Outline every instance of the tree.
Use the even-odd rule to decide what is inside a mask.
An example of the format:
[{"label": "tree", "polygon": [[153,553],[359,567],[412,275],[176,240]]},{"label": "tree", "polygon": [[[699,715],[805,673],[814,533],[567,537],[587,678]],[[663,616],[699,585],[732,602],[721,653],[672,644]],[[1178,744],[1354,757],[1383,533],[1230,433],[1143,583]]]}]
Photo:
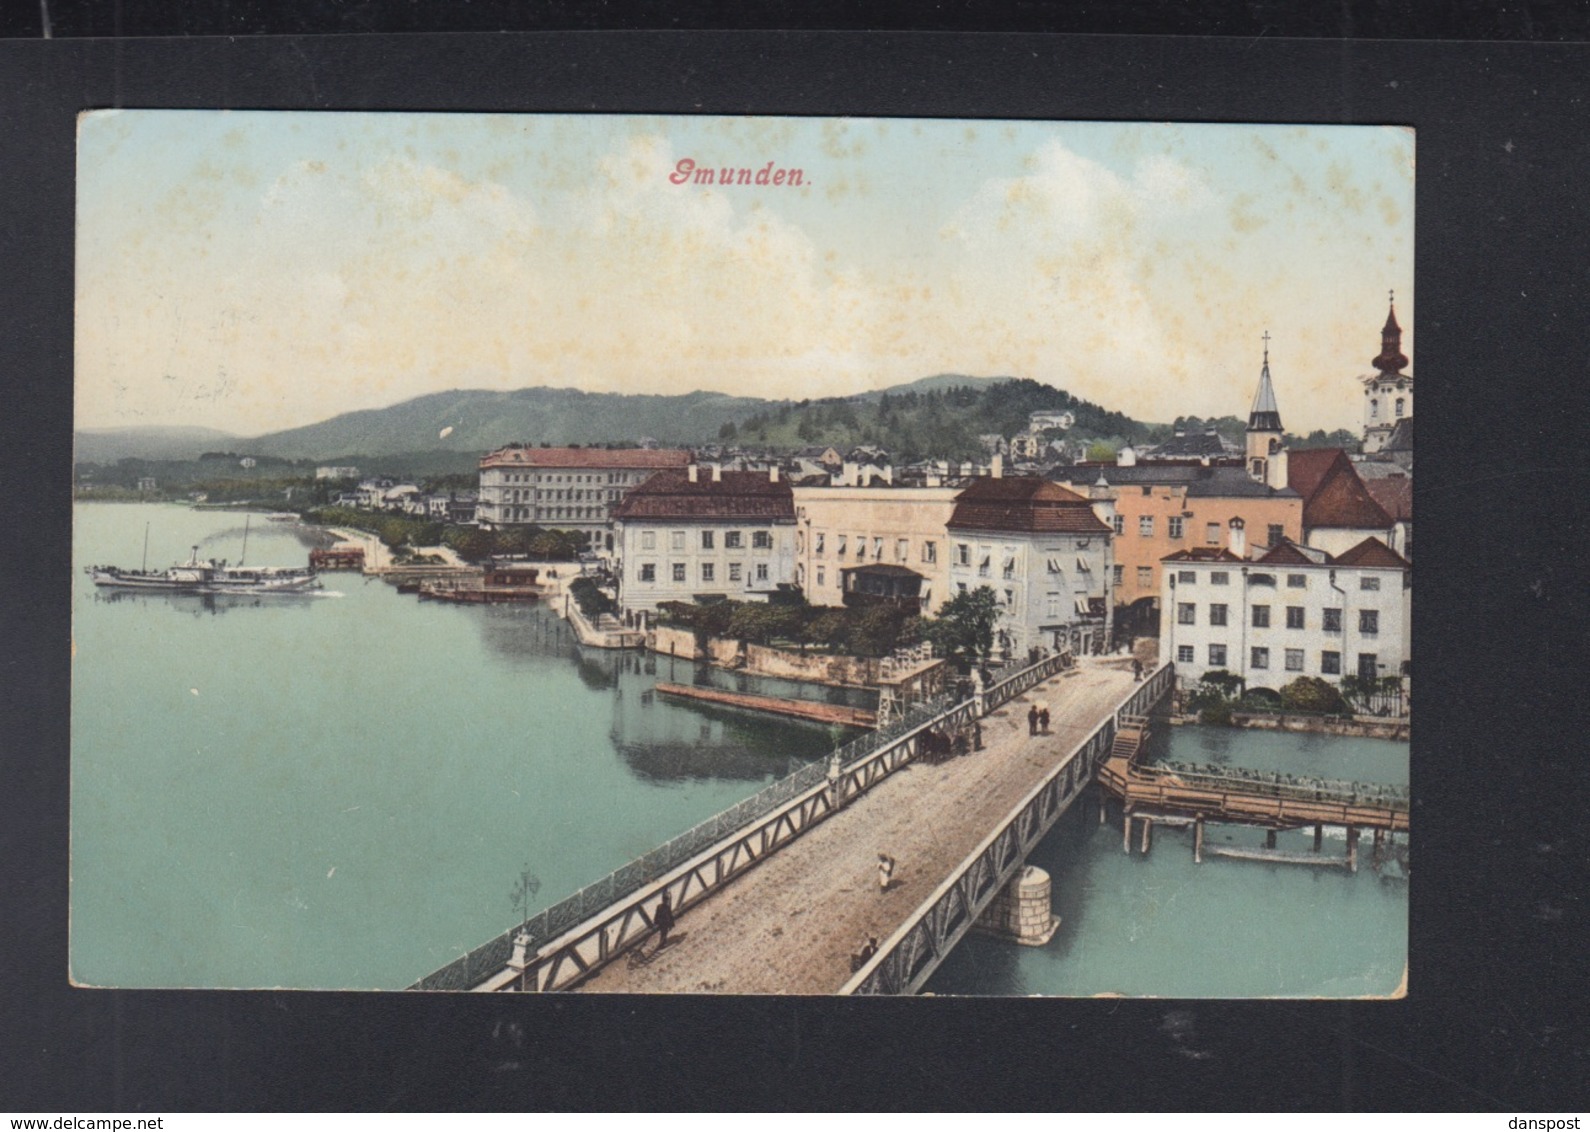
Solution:
[{"label": "tree", "polygon": [[718,431],[718,439],[726,441],[732,441],[736,439],[738,434],[738,430],[733,420],[723,424]]},{"label": "tree", "polygon": [[986,660],[992,651],[994,627],[999,615],[997,599],[991,587],[983,586],[975,590],[958,594],[942,606],[937,617],[923,624],[923,633],[948,658],[963,670],[975,661]]},{"label": "tree", "polygon": [[1086,454],[1086,459],[1091,462],[1107,463],[1116,460],[1117,451],[1110,445],[1104,442],[1095,442],[1088,447]]}]

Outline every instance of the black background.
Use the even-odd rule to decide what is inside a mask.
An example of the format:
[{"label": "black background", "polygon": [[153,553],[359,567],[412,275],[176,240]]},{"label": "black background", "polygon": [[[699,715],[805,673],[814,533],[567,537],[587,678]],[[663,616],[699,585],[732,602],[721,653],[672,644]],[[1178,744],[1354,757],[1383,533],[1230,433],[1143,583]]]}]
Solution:
[{"label": "black background", "polygon": [[[122,10],[113,2],[49,6],[53,41],[0,41],[0,365],[6,538],[0,538],[0,656],[0,1109],[43,1112],[357,1108],[1487,1109],[1524,1112],[1583,1106],[1590,1048],[1585,1029],[1586,757],[1586,421],[1590,50],[1556,41],[1584,36],[1586,15],[1572,5],[1452,6],[1443,33],[1537,42],[1437,43],[1399,5],[1357,5],[1317,21],[1276,4],[1215,5],[1196,15],[1165,5],[1010,5],[1003,23],[1025,34],[960,34],[989,22],[986,8],[886,4],[867,10],[867,27],[947,29],[938,33],[612,30],[646,28],[859,26],[836,6],[547,4],[529,15],[505,5],[268,4],[261,2]],[[1413,765],[1417,835],[1408,998],[1395,1002],[1220,1002],[547,997],[80,991],[66,985],[73,168],[74,114],[105,106],[894,115],[1403,124],[1418,129],[1415,373],[1422,375],[1415,608],[1419,699]],[[1183,39],[1028,34],[1048,29],[1242,35]],[[38,35],[45,7],[7,7],[5,35]],[[438,30],[533,30],[495,35],[352,34]],[[1395,41],[1282,39],[1284,35],[1402,37]],[[1357,398],[1350,377],[1364,365],[1343,359],[1343,397]]]}]

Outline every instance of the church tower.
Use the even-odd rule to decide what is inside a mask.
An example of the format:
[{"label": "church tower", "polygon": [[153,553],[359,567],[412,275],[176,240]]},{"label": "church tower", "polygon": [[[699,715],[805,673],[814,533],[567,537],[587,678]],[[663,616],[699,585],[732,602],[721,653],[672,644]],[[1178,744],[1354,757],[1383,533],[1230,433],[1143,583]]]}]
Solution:
[{"label": "church tower", "polygon": [[1268,331],[1264,335],[1264,356],[1258,389],[1251,410],[1246,432],[1246,466],[1251,477],[1272,487],[1285,487],[1287,483],[1286,453],[1283,447],[1283,428],[1274,393],[1268,362]]},{"label": "church tower", "polygon": [[1387,320],[1382,330],[1382,346],[1380,354],[1371,361],[1376,371],[1360,379],[1364,385],[1364,453],[1369,454],[1381,451],[1400,421],[1413,417],[1413,375],[1401,372],[1409,365],[1409,360],[1401,351],[1401,329],[1396,319],[1392,292]]}]

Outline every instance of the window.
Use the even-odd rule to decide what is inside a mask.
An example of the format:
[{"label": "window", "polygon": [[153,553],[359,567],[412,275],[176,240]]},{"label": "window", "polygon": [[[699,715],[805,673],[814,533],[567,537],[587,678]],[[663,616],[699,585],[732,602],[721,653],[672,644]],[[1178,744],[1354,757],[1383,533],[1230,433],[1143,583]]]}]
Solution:
[{"label": "window", "polygon": [[1229,572],[1225,571],[1213,571],[1210,576],[1210,583],[1213,585],[1229,585]]},{"label": "window", "polygon": [[1304,574],[1287,574],[1287,583],[1288,588],[1307,588],[1307,576]]},{"label": "window", "polygon": [[1287,672],[1301,672],[1304,668],[1304,650],[1289,648],[1285,650],[1284,664]]},{"label": "window", "polygon": [[1015,578],[1016,566],[1016,561],[1012,556],[1004,560],[1002,571],[1002,576],[1006,581]]},{"label": "window", "polygon": [[872,552],[874,561],[882,561],[883,557],[883,545],[884,539],[876,537],[873,540],[873,548]]},{"label": "window", "polygon": [[656,569],[655,564],[650,563],[640,564],[639,571],[639,581],[643,583],[653,583],[656,579]]},{"label": "window", "polygon": [[1403,418],[1405,411],[1405,398],[1397,398],[1395,402],[1395,417],[1399,420]]},{"label": "window", "polygon": [[1153,537],[1154,531],[1154,517],[1151,515],[1144,515],[1139,517],[1139,524],[1138,529],[1140,537]]},{"label": "window", "polygon": [[654,550],[656,546],[656,532],[648,530],[641,532],[641,548],[644,550]]},{"label": "window", "polygon": [[1304,607],[1287,606],[1286,611],[1286,628],[1291,629],[1296,629],[1300,630],[1305,628],[1305,611]]},{"label": "window", "polygon": [[1141,587],[1152,587],[1153,583],[1153,568],[1150,566],[1139,566],[1137,569],[1137,584]]},{"label": "window", "polygon": [[957,582],[956,585],[958,594],[966,594],[968,591],[966,583],[962,582]]},{"label": "window", "polygon": [[1369,403],[1370,411],[1370,416],[1372,419],[1378,417],[1378,400],[1373,398],[1372,397]]},{"label": "window", "polygon": [[1334,651],[1323,651],[1321,655],[1321,674],[1326,675],[1341,675],[1341,653]]},{"label": "window", "polygon": [[1361,591],[1378,591],[1380,588],[1380,578],[1377,576],[1361,576],[1359,587]]},{"label": "window", "polygon": [[1217,644],[1212,644],[1208,646],[1209,666],[1217,668],[1224,668],[1227,663],[1227,650],[1225,645]]},{"label": "window", "polygon": [[1270,626],[1270,607],[1266,605],[1254,605],[1252,609],[1252,625],[1256,628],[1266,628]]},{"label": "window", "polygon": [[764,582],[768,581],[769,575],[768,567],[766,563],[758,563],[756,566],[756,580],[760,582]]},{"label": "window", "polygon": [[815,535],[815,545],[814,549],[817,556],[823,556],[825,552],[825,532],[817,532]]},{"label": "window", "polygon": [[1191,603],[1178,603],[1177,608],[1177,619],[1179,624],[1192,625],[1196,623],[1196,618],[1195,614],[1196,608],[1195,604]]},{"label": "window", "polygon": [[991,570],[991,555],[985,554],[980,560],[978,570],[978,577],[989,577]]},{"label": "window", "polygon": [[1185,570],[1177,572],[1177,580],[1178,584],[1187,585],[1195,584],[1196,578],[1195,572],[1190,570]]},{"label": "window", "polygon": [[1322,611],[1322,630],[1328,633],[1340,633],[1342,629],[1342,610],[1333,608],[1327,608]]},{"label": "window", "polygon": [[1145,497],[1150,497],[1152,494],[1152,485],[1144,485],[1141,489],[1141,494]]},{"label": "window", "polygon": [[932,541],[925,541],[923,545],[922,556],[923,563],[931,564],[936,563],[936,543]]},{"label": "window", "polygon": [[715,579],[715,564],[711,563],[703,563],[701,566],[701,580],[705,583],[712,583]]},{"label": "window", "polygon": [[1124,580],[1124,566],[1120,564],[1115,564],[1112,569],[1112,580],[1113,584],[1118,586],[1123,584]]},{"label": "window", "polygon": [[1184,519],[1180,516],[1173,516],[1168,519],[1168,537],[1171,539],[1180,539],[1184,537]]},{"label": "window", "polygon": [[1112,518],[1112,522],[1114,533],[1118,536],[1124,534],[1124,516],[1116,513]]},{"label": "window", "polygon": [[1221,531],[1221,525],[1217,522],[1211,522],[1206,525],[1206,543],[1210,545],[1218,545],[1222,542]]},{"label": "window", "polygon": [[742,579],[742,563],[735,562],[728,565],[728,580],[731,582],[740,582]]},{"label": "window", "polygon": [[902,562],[908,561],[909,555],[909,539],[897,539],[896,554],[897,561]]},{"label": "window", "polygon": [[1045,605],[1045,618],[1052,620],[1060,616],[1062,594],[1051,592],[1046,594]]},{"label": "window", "polygon": [[1281,543],[1285,537],[1283,524],[1268,524],[1267,531],[1267,545],[1274,547]]},{"label": "window", "polygon": [[1210,607],[1210,624],[1213,626],[1226,626],[1228,623],[1228,606],[1225,604],[1212,604]]},{"label": "window", "polygon": [[1359,679],[1364,682],[1378,680],[1378,665],[1377,654],[1359,654],[1357,667]]},{"label": "window", "polygon": [[1250,667],[1254,669],[1268,669],[1269,661],[1269,648],[1256,646],[1251,649],[1250,656]]},{"label": "window", "polygon": [[742,532],[736,530],[725,532],[724,544],[726,549],[740,549],[743,547]]},{"label": "window", "polygon": [[682,583],[686,581],[686,565],[683,563],[676,563],[672,565],[672,580],[677,583]]},{"label": "window", "polygon": [[857,560],[865,560],[867,551],[867,542],[866,537],[862,535],[855,536],[855,549]]},{"label": "window", "polygon": [[1368,636],[1378,634],[1378,610],[1360,610],[1358,627],[1360,634]]},{"label": "window", "polygon": [[1007,607],[1013,610],[1015,605],[1015,595],[1013,590],[1008,588],[1003,590],[1003,604]]},{"label": "window", "polygon": [[701,548],[704,550],[714,550],[714,544],[715,532],[711,530],[703,530],[701,533]]},{"label": "window", "polygon": [[1177,647],[1177,663],[1184,664],[1190,664],[1194,662],[1194,647],[1190,645],[1182,645]]},{"label": "window", "polygon": [[752,541],[753,549],[767,550],[772,548],[772,539],[771,532],[767,531],[755,531],[752,535]]},{"label": "window", "polygon": [[846,554],[848,545],[848,537],[844,535],[839,535],[837,539],[836,552],[837,556],[842,557]]},{"label": "window", "polygon": [[825,568],[822,566],[818,566],[816,572],[816,583],[818,587],[823,587],[825,584]]},{"label": "window", "polygon": [[674,551],[683,551],[685,548],[686,532],[682,531],[672,531],[670,534],[670,549]]},{"label": "window", "polygon": [[965,566],[970,566],[970,547],[966,544],[956,544],[956,560],[958,565]]}]

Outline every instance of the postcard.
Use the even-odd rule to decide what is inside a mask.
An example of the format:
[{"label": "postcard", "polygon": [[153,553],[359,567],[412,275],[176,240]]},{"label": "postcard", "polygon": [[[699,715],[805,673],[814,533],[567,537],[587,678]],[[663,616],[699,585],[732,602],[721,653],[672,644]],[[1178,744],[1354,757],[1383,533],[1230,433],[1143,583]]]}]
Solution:
[{"label": "postcard", "polygon": [[354,989],[416,992],[1382,998],[1402,995],[1409,967],[1414,137],[1405,127],[911,119],[116,110],[83,114],[78,133],[71,814],[71,980],[93,987]]}]

